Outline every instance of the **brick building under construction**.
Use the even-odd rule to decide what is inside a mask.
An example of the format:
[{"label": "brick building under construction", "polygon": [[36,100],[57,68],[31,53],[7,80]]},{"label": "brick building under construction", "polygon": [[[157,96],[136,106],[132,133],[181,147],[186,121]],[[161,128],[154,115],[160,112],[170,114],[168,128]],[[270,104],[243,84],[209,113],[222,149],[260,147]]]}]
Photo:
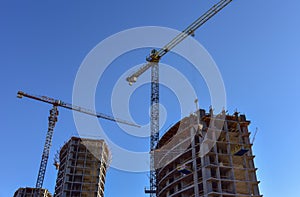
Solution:
[{"label": "brick building under construction", "polygon": [[52,196],[48,190],[47,189],[39,188],[35,188],[28,187],[24,188],[20,188],[15,192],[13,197],[52,197]]},{"label": "brick building under construction", "polygon": [[207,197],[261,197],[259,190],[256,174],[257,169],[254,165],[254,156],[252,152],[252,145],[249,138],[250,134],[248,128],[250,121],[246,120],[246,116],[236,112],[232,115],[226,114],[224,110],[220,115],[214,115],[211,109],[208,114],[204,110],[200,109],[197,113],[183,119],[170,128],[162,137],[154,154],[156,169],[157,197],[198,197],[202,196]]},{"label": "brick building under construction", "polygon": [[104,140],[87,139],[75,137],[73,137],[61,148],[59,158],[60,162],[59,167],[56,183],[54,197],[104,197],[104,187],[106,175],[106,171],[110,160],[110,152]]}]

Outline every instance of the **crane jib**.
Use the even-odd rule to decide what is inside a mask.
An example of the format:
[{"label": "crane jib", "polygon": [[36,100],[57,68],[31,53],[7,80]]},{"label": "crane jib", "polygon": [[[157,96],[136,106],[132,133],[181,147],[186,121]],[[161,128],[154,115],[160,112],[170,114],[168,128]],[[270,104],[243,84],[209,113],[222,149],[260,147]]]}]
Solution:
[{"label": "crane jib", "polygon": [[126,78],[126,79],[129,83],[131,85],[136,82],[138,77],[143,74],[143,73],[153,65],[149,65],[149,63],[158,63],[160,59],[186,38],[191,35],[193,35],[195,31],[211,18],[215,15],[225,7],[231,2],[234,0],[222,0],[216,4],[207,11],[207,12],[197,19],[190,25],[184,30],[180,33],[167,44],[163,47],[160,49],[154,54],[152,49],[151,54],[145,59],[149,62],[143,66],[139,69],[133,74]]}]

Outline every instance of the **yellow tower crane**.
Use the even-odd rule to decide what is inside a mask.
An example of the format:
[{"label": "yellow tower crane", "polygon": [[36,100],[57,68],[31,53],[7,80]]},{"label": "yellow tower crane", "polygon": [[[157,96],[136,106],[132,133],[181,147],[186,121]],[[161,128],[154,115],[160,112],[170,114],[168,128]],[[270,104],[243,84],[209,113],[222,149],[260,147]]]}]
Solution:
[{"label": "yellow tower crane", "polygon": [[36,100],[44,102],[52,105],[52,109],[50,110],[50,114],[48,120],[48,129],[45,142],[41,161],[39,170],[36,184],[36,188],[42,188],[43,183],[50,151],[55,124],[56,124],[58,115],[58,107],[60,107],[72,110],[83,113],[100,118],[129,125],[131,126],[140,127],[140,126],[130,122],[101,113],[95,112],[91,110],[81,107],[66,103],[60,100],[47,97],[48,96],[41,96],[33,95],[26,93],[22,91],[18,91],[17,96],[19,98],[25,97]]},{"label": "yellow tower crane", "polygon": [[194,32],[207,21],[216,14],[229,4],[233,0],[221,0],[195,21],[172,40],[162,48],[158,50],[153,49],[150,54],[146,59],[147,63],[126,79],[129,83],[131,85],[137,81],[137,78],[150,68],[151,68],[151,105],[150,128],[151,132],[150,139],[150,149],[151,153],[150,164],[150,189],[145,189],[145,193],[149,193],[151,197],[156,197],[156,178],[154,166],[154,150],[157,145],[159,138],[159,68],[158,64],[161,58],[165,55],[177,45],[186,38],[191,35],[194,35]]}]

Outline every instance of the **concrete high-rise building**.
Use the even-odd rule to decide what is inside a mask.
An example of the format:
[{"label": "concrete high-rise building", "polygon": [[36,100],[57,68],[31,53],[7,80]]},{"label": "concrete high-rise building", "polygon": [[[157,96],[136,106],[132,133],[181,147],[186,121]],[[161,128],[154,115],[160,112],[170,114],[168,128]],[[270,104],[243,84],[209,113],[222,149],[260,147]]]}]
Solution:
[{"label": "concrete high-rise building", "polygon": [[[254,156],[252,152],[252,145],[250,141],[250,133],[248,129],[249,122],[244,115],[240,115],[237,112],[232,115],[225,114],[225,111],[218,115],[213,115],[212,110],[208,113],[201,109],[197,114],[193,114],[183,119],[170,128],[160,139],[157,149],[154,154],[156,166],[157,196],[160,197],[261,197],[259,190],[256,174],[257,169],[254,165]],[[216,124],[222,125],[216,130]],[[212,132],[215,128],[216,132]]]},{"label": "concrete high-rise building", "polygon": [[104,197],[104,188],[106,173],[109,164],[110,158],[110,153],[108,148],[104,140],[87,139],[75,137],[72,137],[68,142],[64,144],[60,151],[59,158],[60,162],[59,167],[56,183],[54,197]]},{"label": "concrete high-rise building", "polygon": [[47,189],[37,188],[33,188],[27,187],[25,188],[20,188],[15,192],[13,197],[52,197],[52,196]]}]

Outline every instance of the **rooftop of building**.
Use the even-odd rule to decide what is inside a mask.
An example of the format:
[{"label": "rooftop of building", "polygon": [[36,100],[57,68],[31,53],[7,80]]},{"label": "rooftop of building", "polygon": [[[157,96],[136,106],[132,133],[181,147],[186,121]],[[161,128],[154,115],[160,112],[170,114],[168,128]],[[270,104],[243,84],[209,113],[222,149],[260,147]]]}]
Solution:
[{"label": "rooftop of building", "polygon": [[[167,130],[164,134],[160,139],[158,144],[157,147],[158,148],[162,146],[167,143],[170,139],[180,131],[190,126],[190,120],[193,119],[197,120],[197,114],[200,114],[200,120],[202,121],[209,122],[212,117],[216,118],[220,115],[218,114],[213,114],[212,110],[210,108],[209,112],[206,112],[205,109],[199,109],[199,110],[185,117],[174,124],[174,125],[167,129]],[[231,115],[224,111],[223,112],[221,112],[226,114],[226,116],[224,116],[226,121],[242,122],[248,125],[250,124],[250,121],[246,119],[246,118],[245,114],[240,114],[240,113],[236,111]]]}]

